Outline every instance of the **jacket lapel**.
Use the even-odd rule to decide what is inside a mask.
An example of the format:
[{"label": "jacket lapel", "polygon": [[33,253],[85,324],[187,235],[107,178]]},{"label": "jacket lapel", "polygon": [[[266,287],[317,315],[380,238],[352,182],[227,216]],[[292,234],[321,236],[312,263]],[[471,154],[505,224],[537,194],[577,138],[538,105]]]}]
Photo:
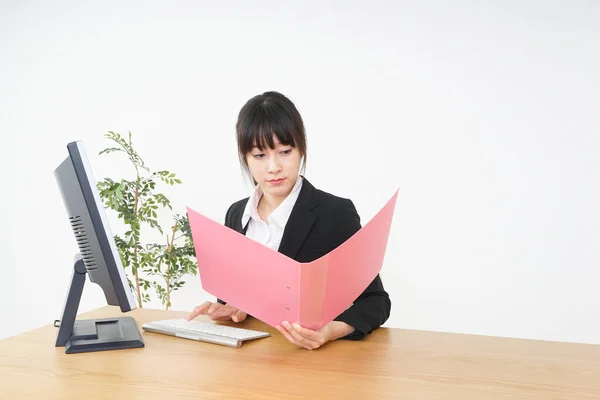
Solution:
[{"label": "jacket lapel", "polygon": [[284,233],[278,251],[283,254],[293,259],[297,254],[301,246],[306,239],[317,218],[312,210],[318,205],[317,200],[317,194],[313,185],[305,178],[297,200],[293,208],[285,228]]},{"label": "jacket lapel", "polygon": [[242,226],[242,216],[247,200],[246,201],[246,202],[241,203],[240,206],[232,210],[231,223],[231,228],[239,233],[244,235],[246,234],[247,226],[245,227]]}]

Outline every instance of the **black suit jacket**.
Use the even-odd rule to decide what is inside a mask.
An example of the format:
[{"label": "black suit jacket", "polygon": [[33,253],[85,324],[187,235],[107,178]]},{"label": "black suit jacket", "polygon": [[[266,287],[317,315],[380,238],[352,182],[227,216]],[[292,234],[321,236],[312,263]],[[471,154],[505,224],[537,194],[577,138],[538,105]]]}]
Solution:
[{"label": "black suit jacket", "polygon": [[[315,188],[305,177],[299,196],[287,222],[278,252],[283,254],[299,262],[310,262],[328,253],[347,240],[361,228],[360,218],[352,201],[348,199],[341,198]],[[344,322],[354,327],[355,331],[343,339],[358,340],[363,338],[370,332],[379,327],[390,317],[391,302],[388,294],[384,288],[379,274],[355,301],[353,305],[341,314],[335,320]],[[226,212],[225,225],[234,230],[245,235],[247,228],[242,226],[242,216],[249,197],[233,203]],[[217,299],[220,303],[224,304],[223,300]]]}]

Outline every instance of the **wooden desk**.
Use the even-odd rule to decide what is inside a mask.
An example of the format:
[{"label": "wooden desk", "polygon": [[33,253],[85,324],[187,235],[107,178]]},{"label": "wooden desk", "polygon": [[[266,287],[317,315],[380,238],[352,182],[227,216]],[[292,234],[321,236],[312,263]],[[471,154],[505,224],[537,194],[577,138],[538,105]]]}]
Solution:
[{"label": "wooden desk", "polygon": [[[142,333],[147,347],[138,349],[66,355],[63,348],[54,348],[56,329],[51,325],[0,341],[0,399],[144,399],[387,399],[391,398],[414,399],[571,399],[575,400],[600,399],[600,346],[509,339],[381,328],[362,342],[336,341],[316,351],[301,350],[290,344],[276,331],[255,320],[251,320],[239,326],[272,331],[273,337],[246,343],[238,349],[192,341],[151,333]],[[152,320],[185,317],[185,312],[141,309],[130,313],[139,324]],[[106,307],[83,315],[79,318],[95,318],[119,315],[118,309]]]}]

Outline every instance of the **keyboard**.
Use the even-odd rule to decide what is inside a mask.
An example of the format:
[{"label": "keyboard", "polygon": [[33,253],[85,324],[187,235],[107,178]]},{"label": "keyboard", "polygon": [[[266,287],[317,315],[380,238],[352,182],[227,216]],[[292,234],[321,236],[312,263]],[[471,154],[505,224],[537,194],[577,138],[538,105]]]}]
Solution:
[{"label": "keyboard", "polygon": [[186,339],[194,340],[226,346],[239,348],[244,341],[252,340],[270,336],[270,333],[246,329],[211,323],[196,321],[188,321],[184,319],[172,319],[168,320],[161,320],[149,322],[142,325],[142,329],[149,332],[159,333]]}]

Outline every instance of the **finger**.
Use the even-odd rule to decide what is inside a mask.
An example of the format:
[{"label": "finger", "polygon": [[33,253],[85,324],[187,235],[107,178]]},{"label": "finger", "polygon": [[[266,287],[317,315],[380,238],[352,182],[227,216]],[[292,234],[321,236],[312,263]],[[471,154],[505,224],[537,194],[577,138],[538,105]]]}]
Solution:
[{"label": "finger", "polygon": [[300,335],[305,338],[314,342],[321,346],[325,343],[325,338],[323,334],[317,331],[314,331],[303,327],[296,323],[293,323],[292,326],[295,331]]},{"label": "finger", "polygon": [[283,326],[279,325],[277,325],[276,328],[289,342],[295,345],[302,347],[302,345],[296,342],[292,336],[290,334]]},{"label": "finger", "polygon": [[207,311],[207,315],[209,315],[212,319],[216,319],[221,318],[225,316],[228,316],[228,307],[224,305],[216,303],[215,302]]},{"label": "finger", "polygon": [[286,321],[284,324],[285,329],[290,333],[296,342],[301,343],[306,346],[312,348],[317,345],[317,343],[310,339],[300,334],[299,332],[294,329],[290,323]]},{"label": "finger", "polygon": [[208,313],[207,312],[207,311],[212,304],[212,302],[208,301],[207,301],[201,305],[194,308],[194,309],[186,318],[188,321],[193,319],[200,315]]},{"label": "finger", "polygon": [[232,306],[219,304],[215,304],[209,309],[208,314],[212,319],[217,320],[229,320],[233,314],[238,310]]},{"label": "finger", "polygon": [[214,321],[221,321],[223,322],[232,320],[230,315],[226,315],[224,316],[210,316],[210,318]]},{"label": "finger", "polygon": [[218,303],[211,303],[211,305],[207,311],[207,314],[210,314],[222,307],[224,306],[222,304],[217,302]]},{"label": "finger", "polygon": [[298,332],[294,329],[290,323],[284,320],[283,325],[288,332],[293,338],[296,342],[300,344],[304,347],[308,349],[317,349],[320,345],[316,342],[308,338],[303,336]]},{"label": "finger", "polygon": [[247,316],[248,315],[244,312],[240,310],[237,310],[232,316],[232,320],[235,322],[240,322],[245,320]]}]

